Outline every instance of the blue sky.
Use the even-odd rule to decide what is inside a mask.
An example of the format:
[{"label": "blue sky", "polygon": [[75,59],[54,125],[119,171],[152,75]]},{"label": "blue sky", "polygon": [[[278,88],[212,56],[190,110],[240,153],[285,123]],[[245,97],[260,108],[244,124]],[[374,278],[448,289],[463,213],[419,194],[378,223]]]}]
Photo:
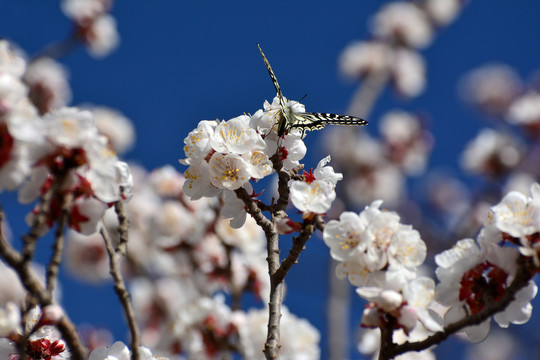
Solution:
[{"label": "blue sky", "polygon": [[[227,119],[259,109],[265,99],[271,100],[276,95],[255,44],[260,43],[276,72],[285,96],[295,100],[308,95],[304,102],[308,111],[344,112],[357,86],[339,75],[337,68],[337,58],[348,43],[369,37],[368,21],[383,2],[371,0],[301,1],[223,1],[131,0],[116,2],[113,10],[122,40],[119,50],[103,60],[93,60],[81,47],[61,60],[70,70],[74,104],[90,102],[119,109],[134,122],[138,135],[137,145],[126,157],[150,168],[170,164],[179,167],[177,159],[183,156],[181,147],[184,137],[203,119]],[[433,44],[423,52],[428,64],[428,85],[424,95],[406,102],[389,91],[384,92],[369,120],[368,132],[376,133],[378,117],[386,111],[397,108],[429,112],[436,142],[430,166],[449,168],[458,173],[457,159],[466,142],[476,134],[480,126],[489,124],[480,115],[460,101],[456,89],[458,78],[467,71],[484,63],[497,61],[510,64],[525,78],[540,67],[539,23],[540,2],[531,0],[518,1],[492,0],[470,2],[455,23],[439,31]],[[0,0],[0,35],[13,41],[30,54],[37,52],[50,42],[65,38],[70,30],[71,23],[61,12],[55,0]],[[324,296],[327,276],[326,267],[328,252],[316,237],[291,274],[287,303],[294,313],[309,318],[318,328],[324,325]],[[88,288],[65,277],[64,302],[76,322],[91,321],[112,326],[118,339],[124,335],[124,326],[109,286]],[[306,165],[314,167],[325,154],[320,144],[325,131],[308,134]],[[22,220],[11,217],[15,234],[23,232]],[[9,213],[12,196],[3,194],[0,199]],[[75,310],[79,301],[90,302],[91,307],[83,312]],[[351,321],[355,324],[359,321],[361,309],[355,309]]]}]

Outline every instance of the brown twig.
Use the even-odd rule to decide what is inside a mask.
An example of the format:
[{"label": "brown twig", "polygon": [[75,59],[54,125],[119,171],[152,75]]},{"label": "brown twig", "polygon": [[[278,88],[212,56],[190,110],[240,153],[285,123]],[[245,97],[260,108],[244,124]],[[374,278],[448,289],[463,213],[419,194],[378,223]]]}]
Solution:
[{"label": "brown twig", "polygon": [[69,210],[73,199],[73,195],[71,192],[63,196],[61,214],[57,224],[57,228],[55,234],[55,241],[53,247],[53,253],[47,267],[46,276],[46,284],[47,290],[52,294],[56,286],[59,267],[61,263],[63,250],[64,238],[64,232],[68,222]]},{"label": "brown twig", "polygon": [[121,201],[117,201],[114,206],[115,210],[119,223],[117,229],[120,236],[119,242],[115,250],[116,252],[120,252],[123,257],[127,252],[127,245],[129,237],[129,220],[126,214],[123,202]]},{"label": "brown twig", "polygon": [[267,237],[267,249],[268,257],[267,257],[270,279],[269,319],[268,322],[268,333],[264,348],[264,352],[267,359],[279,359],[278,355],[280,346],[280,331],[279,327],[281,316],[281,307],[283,296],[283,289],[284,285],[283,281],[278,282],[275,275],[279,268],[280,264],[279,236],[275,224],[278,220],[276,215],[271,215],[273,231]]},{"label": "brown twig", "polygon": [[270,283],[269,316],[267,338],[264,347],[264,353],[267,359],[279,359],[279,325],[281,314],[281,307],[283,288],[283,282],[277,284],[274,274],[279,268],[279,238],[277,229],[275,224],[278,219],[272,212],[271,216],[272,222],[265,217],[255,201],[251,197],[244,188],[240,188],[234,191],[239,199],[243,201],[247,211],[264,231],[267,239],[267,259],[269,271]]},{"label": "brown twig", "polygon": [[[296,168],[289,171],[284,170],[280,152],[279,149],[271,158],[274,168],[278,175],[278,199],[269,206],[253,199],[244,188],[235,190],[237,197],[243,201],[247,212],[264,231],[267,241],[267,258],[270,280],[270,288],[268,330],[263,352],[264,352],[266,359],[279,359],[280,335],[279,327],[281,315],[281,307],[283,294],[284,278],[289,269],[296,261],[305,243],[313,231],[313,229],[306,230],[305,233],[300,235],[297,241],[287,259],[289,259],[285,265],[280,263],[279,235],[276,227],[276,223],[286,216],[285,209],[287,208],[289,200],[289,191],[288,184],[289,180],[301,170],[302,166]],[[270,220],[262,214],[262,210],[270,212]]]},{"label": "brown twig", "polygon": [[115,249],[109,236],[104,226],[102,226],[100,232],[104,240],[110,263],[110,273],[114,283],[114,289],[118,297],[124,311],[128,325],[131,337],[131,359],[135,360],[139,360],[140,356],[140,339],[139,330],[136,323],[133,308],[130,300],[130,296],[125,285],[124,279],[120,269],[120,261],[125,253],[126,243],[120,242],[124,251]]},{"label": "brown twig", "polygon": [[280,282],[283,281],[286,275],[292,266],[298,262],[298,259],[301,253],[305,248],[305,244],[311,237],[315,229],[314,223],[316,218],[321,216],[317,215],[314,218],[304,221],[301,232],[298,236],[293,237],[293,244],[291,248],[287,257],[282,261],[281,265],[275,274],[276,281]]},{"label": "brown twig", "polygon": [[64,40],[55,42],[48,45],[40,51],[32,56],[31,63],[39,59],[47,57],[54,59],[58,59],[70,53],[76,49],[81,43],[77,38],[75,32],[74,32]]},{"label": "brown twig", "polygon": [[40,198],[37,212],[34,217],[32,225],[28,233],[22,237],[24,245],[21,253],[23,262],[31,262],[33,258],[35,250],[35,246],[37,239],[41,236],[42,228],[46,222],[52,200],[54,195],[60,187],[60,183],[63,182],[63,178],[60,180],[53,181],[53,183]]}]

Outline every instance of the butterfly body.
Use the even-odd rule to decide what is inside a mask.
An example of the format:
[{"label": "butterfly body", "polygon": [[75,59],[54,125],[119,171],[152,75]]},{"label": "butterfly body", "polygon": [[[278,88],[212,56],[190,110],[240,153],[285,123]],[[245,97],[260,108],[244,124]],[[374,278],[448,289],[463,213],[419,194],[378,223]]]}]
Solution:
[{"label": "butterfly body", "polygon": [[352,116],[324,113],[298,112],[293,111],[290,106],[287,106],[276,77],[261,47],[257,44],[258,47],[273,83],[276,90],[280,108],[280,116],[278,120],[278,126],[277,133],[279,138],[292,129],[299,129],[303,137],[304,131],[318,130],[323,129],[327,124],[338,125],[350,125],[355,126],[362,125],[367,125],[367,120]]}]

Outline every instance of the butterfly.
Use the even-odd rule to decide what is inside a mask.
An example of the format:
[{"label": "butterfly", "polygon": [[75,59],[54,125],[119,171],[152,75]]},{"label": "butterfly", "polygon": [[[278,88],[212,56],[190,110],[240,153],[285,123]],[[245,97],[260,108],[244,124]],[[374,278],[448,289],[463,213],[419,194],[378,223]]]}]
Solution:
[{"label": "butterfly", "polygon": [[324,128],[326,124],[339,125],[358,125],[363,126],[369,124],[366,120],[353,116],[332,114],[328,113],[295,112],[286,104],[276,77],[266,57],[259,44],[257,45],[277,93],[281,114],[278,124],[277,134],[280,137],[292,129],[297,129],[301,130],[301,136],[303,136],[305,131],[318,130]]}]

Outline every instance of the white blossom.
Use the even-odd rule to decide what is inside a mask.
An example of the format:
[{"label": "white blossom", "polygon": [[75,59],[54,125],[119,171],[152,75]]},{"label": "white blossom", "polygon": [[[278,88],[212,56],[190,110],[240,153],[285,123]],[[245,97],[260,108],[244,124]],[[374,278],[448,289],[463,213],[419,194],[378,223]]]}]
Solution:
[{"label": "white blossom", "polygon": [[481,131],[467,146],[461,157],[461,165],[466,169],[474,173],[483,174],[497,174],[507,169],[511,169],[517,166],[521,160],[522,156],[522,147],[518,140],[513,137],[509,134],[486,128]]},{"label": "white blossom", "polygon": [[61,8],[66,16],[80,22],[88,21],[95,18],[104,13],[107,12],[110,6],[110,0],[63,0],[61,3]]},{"label": "white blossom", "polygon": [[24,79],[30,90],[29,95],[33,102],[39,108],[41,113],[46,113],[54,109],[57,109],[66,105],[71,101],[71,90],[68,81],[68,74],[66,68],[51,58],[43,57],[29,63]]},{"label": "white blossom", "polygon": [[352,283],[357,286],[380,286],[390,282],[398,291],[407,281],[416,278],[416,269],[424,261],[426,254],[426,248],[417,231],[410,226],[401,224],[397,213],[379,210],[382,201],[375,201],[357,216],[352,213],[346,212],[341,215],[339,221],[333,220],[329,221],[323,233],[324,242],[330,247],[332,257],[340,262],[336,269],[336,275],[340,278],[347,276]]},{"label": "white blossom", "polygon": [[511,124],[527,126],[532,126],[537,125],[540,121],[540,93],[534,92],[528,92],[515,100],[510,106],[508,110],[508,120]]},{"label": "white blossom", "polygon": [[461,0],[427,0],[425,3],[425,8],[427,13],[430,17],[436,24],[440,26],[447,25],[455,19],[459,13],[462,7]]},{"label": "white blossom", "polygon": [[135,129],[132,123],[125,115],[118,111],[104,106],[86,105],[82,105],[81,109],[90,111],[93,115],[96,126],[100,134],[104,135],[109,140],[108,142],[114,151],[119,154],[122,154],[128,151],[133,145],[135,141]]},{"label": "white blossom", "polygon": [[26,67],[26,61],[19,51],[15,48],[13,44],[6,40],[0,38],[0,73],[7,73],[11,74],[16,77],[20,77],[24,74]]},{"label": "white blossom", "polygon": [[463,99],[468,102],[479,107],[483,110],[498,115],[506,114],[508,108],[520,91],[522,86],[519,76],[514,69],[506,65],[494,63],[483,66],[473,70],[467,74],[460,80],[459,87],[460,94]]},{"label": "white blossom", "polygon": [[425,71],[425,62],[422,56],[417,52],[405,49],[400,49],[395,52],[394,57],[394,61],[392,69],[393,80],[397,91],[401,94],[408,97],[414,97],[419,95],[424,90],[426,81]]},{"label": "white blossom", "polygon": [[497,229],[514,237],[519,238],[527,236],[539,231],[538,223],[535,218],[538,218],[540,209],[536,209],[531,200],[521,193],[513,191],[504,196],[501,201],[490,209],[490,213],[492,217],[492,223]]},{"label": "white blossom", "polygon": [[185,179],[175,168],[170,165],[165,165],[165,166],[152,170],[148,176],[148,180],[152,187],[159,195],[172,198],[177,197],[181,193],[182,189]]},{"label": "white blossom", "polygon": [[388,284],[384,288],[374,287],[361,287],[356,290],[359,295],[370,302],[364,313],[362,325],[368,327],[377,327],[384,326],[380,319],[384,319],[384,313],[392,316],[397,320],[397,325],[407,333],[416,327],[419,322],[427,329],[433,332],[443,330],[437,319],[434,319],[428,309],[433,300],[435,284],[432,279],[425,277],[419,277],[406,283],[402,290],[396,289],[392,289],[392,284]]},{"label": "white blossom", "polygon": [[219,189],[225,189],[236,190],[249,181],[250,177],[246,162],[238,155],[230,153],[225,155],[217,152],[215,152],[210,159],[208,163],[208,167],[210,176],[210,183]]},{"label": "white blossom", "polygon": [[120,40],[115,19],[110,15],[106,14],[98,17],[92,22],[91,27],[88,31],[89,34],[85,40],[89,51],[92,56],[99,59],[108,55],[119,46]]},{"label": "white blossom", "polygon": [[[436,274],[440,282],[437,286],[437,299],[440,303],[450,307],[444,317],[447,324],[455,322],[465,317],[479,312],[489,305],[489,301],[496,301],[499,297],[503,296],[515,275],[518,253],[516,249],[508,247],[500,247],[495,244],[486,244],[482,252],[472,239],[466,239],[458,242],[455,247],[436,256],[435,260],[438,266]],[[503,311],[494,316],[495,321],[505,328],[510,323],[521,324],[529,320],[532,309],[530,301],[536,294],[536,285],[531,281],[529,285],[517,292],[515,300]],[[467,327],[464,331],[469,339],[474,342],[482,341],[489,334],[490,324],[490,317],[481,324]],[[486,299],[484,294],[489,292],[490,298]],[[474,284],[482,284],[481,288]]]},{"label": "white blossom", "polygon": [[365,238],[361,236],[367,227],[368,225],[365,216],[361,218],[358,214],[351,212],[343,212],[340,216],[339,221],[335,220],[331,220],[326,224],[323,235],[324,240],[326,245],[330,247],[330,253],[333,259],[340,261],[344,261],[345,260],[356,251],[364,252],[368,244]]},{"label": "white blossom", "polygon": [[419,119],[415,116],[404,111],[396,111],[389,112],[382,118],[379,126],[381,134],[385,139],[389,160],[398,164],[409,174],[419,174],[425,169],[429,152],[431,148],[431,138],[427,136],[423,130]]},{"label": "white blossom", "polygon": [[304,181],[293,180],[290,184],[290,189],[291,201],[296,208],[303,212],[310,212],[318,214],[325,213],[330,207],[336,196],[334,189],[338,181],[342,179],[342,174],[334,172],[333,168],[329,166],[325,166],[330,160],[330,156],[321,160],[318,165],[313,174],[307,174]]},{"label": "white blossom", "polygon": [[339,66],[342,73],[351,78],[360,78],[371,73],[376,73],[387,70],[391,63],[393,52],[389,46],[385,42],[372,41],[368,42],[360,41],[356,41],[356,42],[349,44],[343,51],[339,59]]},{"label": "white blossom", "polygon": [[191,165],[203,160],[209,154],[212,149],[210,145],[210,139],[213,137],[214,131],[217,126],[217,121],[201,121],[198,125],[196,129],[190,132],[183,142],[185,143],[184,150],[187,159],[180,160],[180,163],[187,165]]},{"label": "white blossom", "polygon": [[0,114],[3,115],[13,110],[17,105],[27,94],[28,89],[25,85],[21,80],[21,79],[8,72],[0,72]]},{"label": "white blossom", "polygon": [[21,332],[20,326],[21,322],[21,310],[16,304],[12,302],[8,302],[4,307],[0,307],[0,337],[8,337],[9,335],[16,334]]},{"label": "white blossom", "polygon": [[306,147],[300,136],[293,134],[286,134],[282,142],[283,149],[286,151],[283,161],[283,168],[286,170],[290,170],[300,165],[299,161],[303,159],[307,151]]},{"label": "white blossom", "polygon": [[197,200],[203,197],[211,197],[217,195],[220,191],[210,183],[210,177],[209,164],[204,161],[202,162],[193,164],[184,172],[185,180],[183,187],[183,192],[193,200]]},{"label": "white blossom", "polygon": [[248,171],[252,178],[259,179],[263,178],[269,175],[273,172],[273,166],[267,154],[261,151],[254,150],[247,153],[240,155],[245,161],[248,167]]},{"label": "white blossom", "polygon": [[261,136],[254,129],[249,127],[249,118],[246,114],[238,117],[219,123],[210,138],[210,144],[215,151],[224,154],[230,153],[239,154],[244,154],[250,151],[261,150],[265,149],[265,143]]},{"label": "white blossom", "polygon": [[68,148],[75,148],[82,147],[94,141],[98,136],[98,132],[93,119],[92,114],[88,111],[81,111],[76,108],[62,108],[44,116],[43,120],[46,124],[45,131],[45,136],[48,142],[55,146],[60,146]]},{"label": "white blossom", "polygon": [[223,220],[219,220],[216,225],[216,232],[225,244],[233,246],[242,250],[242,253],[249,255],[262,254],[266,251],[266,239],[263,230],[258,226],[253,218],[249,217],[241,229],[233,228]]},{"label": "white blossom", "polygon": [[372,29],[376,36],[385,39],[393,40],[395,39],[409,46],[419,48],[424,48],[430,44],[433,36],[431,25],[425,13],[413,3],[400,1],[396,1],[387,4],[381,8],[375,16],[372,23]]},{"label": "white blossom", "polygon": [[505,240],[509,236],[515,239],[507,239],[519,246],[519,251],[525,256],[532,256],[538,259],[538,251],[540,247],[535,235],[540,231],[540,185],[536,183],[531,186],[531,192],[532,196],[528,197],[519,192],[513,191],[504,196],[502,200],[497,204],[490,208],[486,222],[479,239],[481,245],[501,242],[504,236]]},{"label": "white blossom", "polygon": [[[247,218],[247,214],[245,209],[245,205],[243,201],[237,197],[235,192],[231,190],[223,190],[223,200],[224,204],[220,214],[225,218],[230,219],[230,226],[234,229],[238,229],[242,228]],[[244,187],[249,194],[252,189],[247,182]]]}]

